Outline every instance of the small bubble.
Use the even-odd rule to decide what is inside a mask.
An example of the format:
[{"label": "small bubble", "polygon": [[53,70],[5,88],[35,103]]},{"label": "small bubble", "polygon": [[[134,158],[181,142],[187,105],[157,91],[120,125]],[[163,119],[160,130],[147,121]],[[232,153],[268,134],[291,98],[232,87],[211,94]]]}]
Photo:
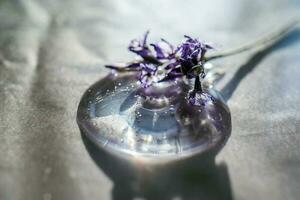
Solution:
[{"label": "small bubble", "polygon": [[103,144],[104,148],[108,143],[108,140],[106,140]]},{"label": "small bubble", "polygon": [[170,106],[169,110],[172,111],[174,111],[175,110],[174,105],[170,105]]},{"label": "small bubble", "polygon": [[153,138],[153,136],[152,135],[148,135],[145,139],[145,141],[149,142],[148,143],[152,142]]},{"label": "small bubble", "polygon": [[219,121],[223,120],[222,119],[222,116],[219,112],[219,114],[214,117],[213,116],[214,120]]},{"label": "small bubble", "polygon": [[114,77],[117,77],[118,75],[119,74],[115,71],[117,70],[112,70],[112,73]]}]

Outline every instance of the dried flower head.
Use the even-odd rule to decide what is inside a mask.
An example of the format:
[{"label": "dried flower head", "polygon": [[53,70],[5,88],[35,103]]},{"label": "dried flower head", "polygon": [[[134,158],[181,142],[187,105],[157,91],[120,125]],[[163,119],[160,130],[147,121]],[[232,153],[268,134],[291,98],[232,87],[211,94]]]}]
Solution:
[{"label": "dried flower head", "polygon": [[141,39],[136,39],[132,40],[128,48],[132,52],[138,55],[140,59],[134,61],[126,64],[118,65],[106,65],[106,67],[119,71],[138,71],[137,78],[144,87],[148,87],[154,83],[172,80],[185,77],[189,79],[195,78],[195,89],[202,91],[201,90],[200,78],[204,78],[205,74],[203,66],[205,62],[205,54],[208,50],[213,49],[213,47],[189,36],[184,36],[185,40],[179,45],[175,47],[164,39],[157,43],[147,44],[147,39],[150,31],[147,31]]}]

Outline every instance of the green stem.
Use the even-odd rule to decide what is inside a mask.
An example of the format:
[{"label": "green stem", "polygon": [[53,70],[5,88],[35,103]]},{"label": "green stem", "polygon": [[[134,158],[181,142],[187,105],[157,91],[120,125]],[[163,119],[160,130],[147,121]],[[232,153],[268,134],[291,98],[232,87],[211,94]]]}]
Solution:
[{"label": "green stem", "polygon": [[294,21],[293,21],[287,25],[283,27],[282,27],[276,31],[269,34],[251,43],[249,43],[245,45],[243,45],[237,48],[232,49],[227,51],[216,53],[206,57],[206,61],[210,61],[211,60],[225,57],[241,53],[252,49],[259,46],[265,45],[271,42],[275,42],[282,38],[282,37],[294,28],[300,23],[300,20],[298,19]]},{"label": "green stem", "polygon": [[194,93],[201,92],[202,92],[202,88],[199,75],[197,75],[195,79],[194,86]]}]

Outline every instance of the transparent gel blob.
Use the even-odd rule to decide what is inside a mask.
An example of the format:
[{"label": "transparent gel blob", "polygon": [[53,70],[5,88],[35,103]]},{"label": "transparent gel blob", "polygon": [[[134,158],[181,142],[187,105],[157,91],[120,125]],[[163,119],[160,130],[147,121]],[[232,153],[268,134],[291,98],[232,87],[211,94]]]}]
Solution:
[{"label": "transparent gel blob", "polygon": [[155,159],[166,157],[173,159],[189,156],[213,149],[220,149],[226,142],[231,132],[231,118],[229,110],[219,93],[214,90],[204,88],[204,93],[197,93],[192,103],[187,97],[193,85],[184,81],[159,83],[144,89],[136,80],[135,74],[126,73],[114,74],[113,73],[91,86],[84,94],[79,105],[77,116],[77,122],[83,134],[84,134],[101,148],[114,153],[130,156]]}]

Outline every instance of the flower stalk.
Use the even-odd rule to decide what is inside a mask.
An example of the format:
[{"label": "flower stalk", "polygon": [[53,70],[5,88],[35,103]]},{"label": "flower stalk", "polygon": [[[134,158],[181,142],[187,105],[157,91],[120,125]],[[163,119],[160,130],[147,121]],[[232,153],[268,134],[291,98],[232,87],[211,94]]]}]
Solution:
[{"label": "flower stalk", "polygon": [[200,79],[199,75],[195,77],[194,88],[193,92],[194,96],[197,92],[202,92],[202,88]]},{"label": "flower stalk", "polygon": [[284,36],[284,35],[292,30],[300,23],[300,19],[297,19],[293,21],[284,26],[277,30],[262,37],[255,41],[243,45],[239,47],[235,48],[225,51],[221,52],[217,52],[213,54],[206,57],[206,61],[210,61],[212,60],[226,57],[242,53],[246,51],[248,51],[254,48],[255,48],[272,43],[278,40]]}]

